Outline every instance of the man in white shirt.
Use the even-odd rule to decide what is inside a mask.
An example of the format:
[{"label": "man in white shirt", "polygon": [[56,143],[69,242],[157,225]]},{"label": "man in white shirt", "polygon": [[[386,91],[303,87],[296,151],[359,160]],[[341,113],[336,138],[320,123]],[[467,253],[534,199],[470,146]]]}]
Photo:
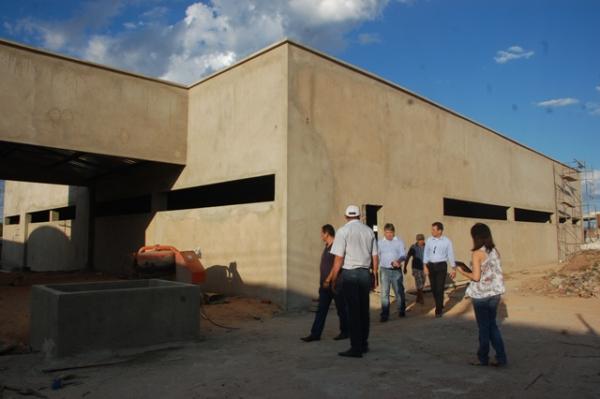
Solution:
[{"label": "man in white shirt", "polygon": [[380,321],[385,323],[389,317],[390,298],[389,300],[390,286],[393,288],[398,308],[398,313],[399,317],[405,317],[406,305],[405,294],[403,282],[402,263],[406,258],[404,242],[400,238],[395,236],[395,228],[393,224],[387,223],[384,227],[384,237],[378,241],[378,251],[380,263],[379,269],[380,273],[381,308]]},{"label": "man in white shirt", "polygon": [[443,236],[444,225],[440,222],[436,222],[432,224],[432,236],[428,238],[425,244],[423,264],[425,272],[429,277],[431,289],[435,302],[435,317],[442,317],[443,309],[444,291],[448,267],[448,263],[452,267],[451,278],[454,279],[456,275],[454,253],[452,243],[447,237]]},{"label": "man in white shirt", "polygon": [[[356,205],[351,205],[346,208],[345,216],[347,223],[337,231],[331,250],[331,254],[335,255],[334,265],[331,276],[331,284],[335,284],[339,272],[342,268],[342,291],[347,304],[351,346],[349,350],[339,353],[340,356],[351,357],[360,357],[368,351],[369,321],[369,295],[371,287],[371,278],[369,270],[372,263],[376,277],[378,269],[378,261],[377,244],[375,236],[371,229],[359,221],[360,211]],[[377,285],[377,276],[374,283]]]}]

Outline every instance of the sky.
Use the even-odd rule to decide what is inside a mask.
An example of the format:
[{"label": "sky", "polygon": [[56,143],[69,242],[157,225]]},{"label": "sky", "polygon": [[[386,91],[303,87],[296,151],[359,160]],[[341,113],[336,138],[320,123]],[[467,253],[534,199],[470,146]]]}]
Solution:
[{"label": "sky", "polygon": [[329,0],[215,0],[211,1],[169,0],[60,0],[3,0],[0,4],[0,37],[58,53],[184,84],[192,83],[209,74],[233,64],[248,55],[286,37],[295,40],[373,73],[440,104],[553,158],[572,165],[575,158],[591,168],[588,177],[596,183],[588,188],[598,204],[600,197],[600,59],[600,0]]}]

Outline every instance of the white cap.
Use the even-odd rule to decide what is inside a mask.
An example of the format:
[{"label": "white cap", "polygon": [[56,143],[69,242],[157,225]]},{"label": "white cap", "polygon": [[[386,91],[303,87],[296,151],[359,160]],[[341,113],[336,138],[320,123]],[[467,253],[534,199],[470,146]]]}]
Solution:
[{"label": "white cap", "polygon": [[345,215],[345,216],[350,217],[355,217],[360,216],[360,210],[358,206],[354,205],[350,205],[346,208]]}]

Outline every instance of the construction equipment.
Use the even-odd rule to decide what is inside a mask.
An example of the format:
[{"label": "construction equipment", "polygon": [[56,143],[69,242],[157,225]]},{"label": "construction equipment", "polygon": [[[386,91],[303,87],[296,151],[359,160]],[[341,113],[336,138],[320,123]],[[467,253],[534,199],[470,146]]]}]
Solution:
[{"label": "construction equipment", "polygon": [[171,274],[175,272],[177,281],[197,284],[205,282],[206,278],[206,273],[198,254],[194,251],[180,251],[173,246],[156,244],[151,246],[143,246],[133,255],[134,261],[134,270],[139,274],[144,275]]}]

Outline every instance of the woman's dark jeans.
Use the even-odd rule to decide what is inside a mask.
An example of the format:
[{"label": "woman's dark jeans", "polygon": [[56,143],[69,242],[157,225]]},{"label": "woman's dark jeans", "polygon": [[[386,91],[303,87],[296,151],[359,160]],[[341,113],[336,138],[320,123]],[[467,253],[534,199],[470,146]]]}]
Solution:
[{"label": "woman's dark jeans", "polygon": [[495,296],[480,299],[472,298],[473,306],[479,330],[479,348],[477,353],[480,364],[488,364],[489,360],[489,352],[490,342],[496,353],[496,359],[499,364],[507,364],[507,359],[501,334],[496,322],[497,311],[501,296],[497,295]]}]

